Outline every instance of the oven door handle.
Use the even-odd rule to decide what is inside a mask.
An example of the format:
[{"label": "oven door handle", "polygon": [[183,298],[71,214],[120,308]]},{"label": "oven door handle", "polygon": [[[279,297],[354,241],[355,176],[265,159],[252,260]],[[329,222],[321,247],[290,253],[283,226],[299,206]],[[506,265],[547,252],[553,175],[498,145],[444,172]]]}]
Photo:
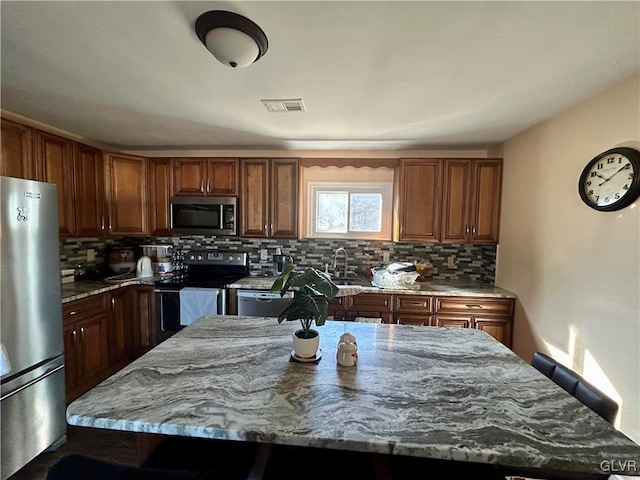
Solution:
[{"label": "oven door handle", "polygon": [[154,288],[154,293],[179,293],[180,291],[180,289],[164,289]]}]

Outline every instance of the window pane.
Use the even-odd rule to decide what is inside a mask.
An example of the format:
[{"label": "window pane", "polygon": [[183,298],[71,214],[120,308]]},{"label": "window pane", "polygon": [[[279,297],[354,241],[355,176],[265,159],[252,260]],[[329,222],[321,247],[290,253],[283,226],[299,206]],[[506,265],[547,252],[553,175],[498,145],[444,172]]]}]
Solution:
[{"label": "window pane", "polygon": [[316,231],[326,233],[347,233],[347,217],[348,213],[347,209],[348,195],[346,192],[342,193],[330,192],[318,192],[316,206]]},{"label": "window pane", "polygon": [[380,232],[382,220],[382,195],[378,194],[354,194],[350,195],[350,207],[349,230],[356,232]]}]

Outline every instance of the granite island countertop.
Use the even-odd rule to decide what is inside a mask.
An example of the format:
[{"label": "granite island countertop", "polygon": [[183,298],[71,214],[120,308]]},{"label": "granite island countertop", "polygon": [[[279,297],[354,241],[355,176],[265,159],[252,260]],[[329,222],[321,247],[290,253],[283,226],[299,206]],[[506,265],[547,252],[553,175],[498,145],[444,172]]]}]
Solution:
[{"label": "granite island countertop", "polygon": [[[417,282],[408,288],[382,288],[372,285],[372,282],[362,277],[354,277],[347,280],[350,285],[360,287],[360,291],[364,293],[403,294],[437,296],[454,296],[500,298],[517,298],[514,293],[491,284],[482,282],[447,280],[431,280],[424,282]],[[249,276],[226,286],[230,288],[243,289],[269,290],[277,277],[269,276]],[[344,280],[335,280],[339,283]]]},{"label": "granite island countertop", "polygon": [[[639,475],[631,470],[629,459],[640,459],[640,447],[489,335],[479,330],[342,322],[329,322],[320,328],[322,357],[318,365],[289,362],[293,331],[299,327],[296,321],[278,324],[275,318],[223,316],[207,316],[196,321],[69,405],[66,419],[73,425],[118,430],[308,446],[458,460],[577,473],[601,473],[602,462],[613,462],[630,470],[616,473]],[[339,336],[347,330],[357,337],[359,358],[357,367],[337,366],[335,356]]]}]

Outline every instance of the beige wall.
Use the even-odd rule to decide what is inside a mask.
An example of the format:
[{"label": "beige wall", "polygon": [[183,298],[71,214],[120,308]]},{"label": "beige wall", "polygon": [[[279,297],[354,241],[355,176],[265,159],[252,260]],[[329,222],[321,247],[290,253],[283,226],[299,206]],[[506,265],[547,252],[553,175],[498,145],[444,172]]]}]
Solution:
[{"label": "beige wall", "polygon": [[634,75],[570,109],[516,136],[504,144],[504,172],[500,246],[498,250],[496,284],[518,294],[514,333],[514,351],[528,362],[536,349],[546,352],[580,373],[622,404],[616,426],[638,443],[640,438],[640,201],[618,212],[599,212],[584,205],[577,192],[578,178],[587,162],[603,151],[618,146],[629,146],[640,149],[640,75]]}]

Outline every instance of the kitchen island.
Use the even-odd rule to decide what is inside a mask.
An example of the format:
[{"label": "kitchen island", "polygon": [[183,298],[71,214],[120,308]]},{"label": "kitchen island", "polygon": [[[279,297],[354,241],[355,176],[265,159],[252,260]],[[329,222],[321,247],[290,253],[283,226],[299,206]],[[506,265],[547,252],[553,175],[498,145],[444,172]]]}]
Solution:
[{"label": "kitchen island", "polygon": [[[290,362],[292,332],[300,326],[295,321],[278,324],[275,318],[211,316],[201,318],[72,403],[67,410],[67,421],[73,425],[129,431],[348,450],[485,463],[544,471],[603,474],[603,461],[629,470],[618,472],[636,475],[628,461],[640,458],[640,447],[486,333],[476,330],[342,322],[328,322],[320,328],[322,357],[318,365]],[[335,357],[339,336],[348,330],[357,337],[359,358],[357,367],[338,367]]]}]

